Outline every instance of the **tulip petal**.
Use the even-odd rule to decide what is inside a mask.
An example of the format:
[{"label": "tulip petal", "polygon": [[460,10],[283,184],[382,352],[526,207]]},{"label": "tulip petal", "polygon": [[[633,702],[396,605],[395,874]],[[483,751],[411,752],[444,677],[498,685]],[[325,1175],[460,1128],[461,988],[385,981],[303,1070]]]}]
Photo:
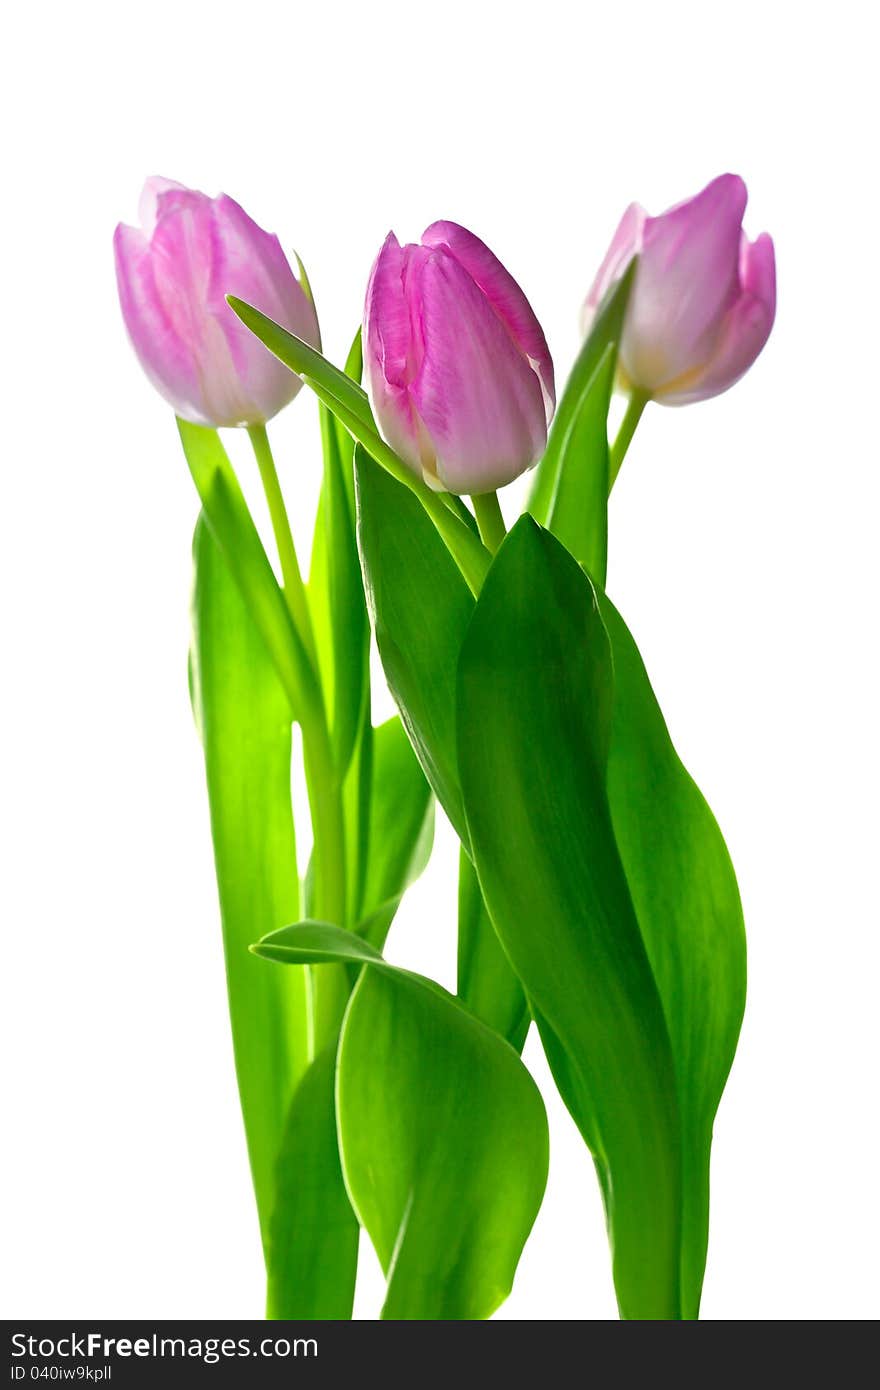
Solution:
[{"label": "tulip petal", "polygon": [[640,261],[621,346],[621,365],[627,377],[652,394],[685,374],[703,365],[713,348],[721,316],[733,305],[739,291],[737,267],[742,218],[748,196],[743,181],[735,175],[724,175],[712,181],[699,195],[644,223]]},{"label": "tulip petal", "polygon": [[300,390],[301,382],[260,343],[229,307],[225,296],[233,293],[318,350],[321,344],[315,308],[295,277],[277,237],[262,230],[232,198],[222,194],[212,203],[215,228],[215,253],[207,299],[209,310],[221,327],[237,372],[255,408],[254,419],[269,419]]},{"label": "tulip petal", "polygon": [[555,402],[555,388],[553,364],[546,338],[530,304],[519,285],[485,243],[465,228],[452,221],[437,221],[427,228],[422,237],[422,244],[431,247],[444,246],[473,278],[505,325],[513,341],[526,356],[537,373],[542,387],[547,424],[552,418]]},{"label": "tulip petal", "polygon": [[508,483],[540,457],[546,444],[546,421],[542,386],[538,376],[513,340],[510,331],[469,272],[453,254],[441,244],[414,266],[413,299],[420,304],[424,355],[419,371],[410,388],[410,395],[435,451],[434,470],[443,486],[452,492],[483,493]]},{"label": "tulip petal", "polygon": [[765,232],[751,245],[743,236],[740,257],[741,292],[723,319],[713,354],[703,370],[676,389],[661,393],[656,397],[661,404],[683,405],[712,397],[726,390],[742,377],[755,360],[766,343],[774,322],[776,302],[775,259],[772,239]]},{"label": "tulip petal", "polygon": [[193,356],[188,346],[180,337],[158,294],[154,276],[150,242],[140,229],[119,224],[114,235],[114,251],[118,290],[123,317],[133,346],[143,368],[153,385],[172,405],[176,413],[195,423],[211,424],[202,396]]},{"label": "tulip petal", "polygon": [[153,271],[159,297],[176,333],[191,354],[197,370],[204,409],[211,422],[222,427],[260,419],[260,411],[249,392],[248,383],[240,377],[221,319],[217,316],[212,298],[215,270],[223,257],[222,242],[210,199],[197,192],[167,193],[161,198],[160,215],[151,243]]},{"label": "tulip petal", "polygon": [[151,237],[159,219],[161,203],[167,193],[176,192],[187,193],[185,187],[178,182],[159,176],[151,176],[145,181],[138,204],[138,214],[141,227],[147,238]]},{"label": "tulip petal", "polygon": [[647,213],[638,203],[631,203],[624,213],[588,294],[581,312],[581,329],[585,338],[588,334],[598,309],[612,285],[621,279],[634,255],[640,250],[643,231]]},{"label": "tulip petal", "polygon": [[[422,248],[401,247],[393,232],[389,232],[373,267],[367,289],[363,329],[366,376],[374,412],[387,441],[397,454],[420,475],[423,467],[420,425],[415,416],[408,388],[420,365],[422,350],[421,323],[406,287],[408,281],[411,291],[414,259],[411,253]],[[422,251],[422,260],[429,253]]]}]

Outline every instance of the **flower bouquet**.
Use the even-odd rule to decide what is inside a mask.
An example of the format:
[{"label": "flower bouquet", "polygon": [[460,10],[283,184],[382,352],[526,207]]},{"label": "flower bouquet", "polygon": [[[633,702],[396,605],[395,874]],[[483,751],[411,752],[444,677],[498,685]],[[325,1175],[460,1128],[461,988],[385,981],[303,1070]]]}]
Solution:
[{"label": "flower bouquet", "polygon": [[[736,1047],[745,999],[745,936],[735,876],[716,820],[674,750],[637,646],[606,588],[609,495],[647,402],[681,406],[722,393],[750,367],[769,336],[776,306],[773,242],[744,237],[745,184],[728,174],[659,217],[628,208],[582,308],[583,344],[558,401],[547,340],[521,288],[483,241],[452,221],[433,222],[416,245],[388,236],[372,267],[360,330],[341,369],[322,354],[315,298],[304,270],[235,203],[152,178],[143,192],[140,227],[116,229],[116,267],[123,315],[142,367],[173,408],[201,508],[195,531],[190,688],[205,760],[237,1074],[267,1274],[268,1318],[350,1318],[361,1226],[368,1232],[386,1276],[385,1319],[487,1319],[505,1298],[546,1188],[549,1137],[542,1099],[520,1055],[535,1024],[555,1083],[591,1154],[604,1203],[621,1318],[696,1319],[707,1256],[711,1130]],[[384,944],[401,899],[430,856],[435,801],[460,838],[457,994],[395,965]],[[319,402],[324,469],[307,578],[300,567],[266,425],[307,383]],[[252,517],[218,430],[247,429],[267,501],[277,568]],[[400,715],[376,727],[371,715],[370,632]],[[497,492],[531,468],[527,507],[508,530]],[[293,804],[292,761],[300,745],[308,805]],[[309,817],[312,853],[300,863],[295,830]],[[625,399],[621,423],[608,441],[614,391]]]}]

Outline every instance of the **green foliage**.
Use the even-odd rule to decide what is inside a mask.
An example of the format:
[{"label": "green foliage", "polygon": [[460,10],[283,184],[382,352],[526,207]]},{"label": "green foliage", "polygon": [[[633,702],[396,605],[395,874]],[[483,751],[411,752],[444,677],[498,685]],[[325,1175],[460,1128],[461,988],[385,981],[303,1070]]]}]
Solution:
[{"label": "green foliage", "polygon": [[371,1238],[389,1282],[382,1317],[413,1320],[483,1319],[490,1316],[510,1290],[517,1262],[540,1205],[546,1180],[548,1153],[546,1118],[538,1091],[513,1049],[434,982],[389,966],[368,942],[324,923],[305,923],[273,934],[253,948],[260,954],[285,963],[345,961],[366,967],[354,991],[342,1030],[337,1067],[337,1120],[343,1167],[351,1200]]}]

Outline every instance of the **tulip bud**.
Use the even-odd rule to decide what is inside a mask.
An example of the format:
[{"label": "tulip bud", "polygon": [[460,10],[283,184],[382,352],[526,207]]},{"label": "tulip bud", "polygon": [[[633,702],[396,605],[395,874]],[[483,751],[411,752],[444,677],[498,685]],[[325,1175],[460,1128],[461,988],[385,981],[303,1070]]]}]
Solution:
[{"label": "tulip bud", "polygon": [[225,302],[227,293],[241,297],[316,348],[321,344],[314,306],[295,277],[276,237],[260,229],[235,201],[223,194],[213,199],[168,180],[153,177],[146,181],[139,206],[141,229],[119,224],[114,239],[117,281],[123,316],[135,351],[150,380],[181,417],[195,424],[222,426],[262,424],[276,414],[300,389],[301,379],[284,367],[242,323]]},{"label": "tulip bud", "polygon": [[623,274],[634,255],[640,256],[620,344],[619,365],[622,384],[668,405],[681,405],[715,396],[729,388],[749,369],[766,342],[774,321],[776,302],[774,244],[766,232],[751,244],[741,229],[748,194],[744,182],[735,175],[722,175],[695,197],[652,219],[635,203],[626,210],[585,303],[581,322],[586,334],[605,293]]},{"label": "tulip bud", "polygon": [[454,222],[436,222],[425,231],[419,244],[400,245],[390,232],[374,265],[367,290],[363,334],[367,377],[376,418],[387,442],[433,488],[461,494],[483,494],[511,481],[542,457],[555,401],[553,367],[544,334],[522,290],[482,241]]}]

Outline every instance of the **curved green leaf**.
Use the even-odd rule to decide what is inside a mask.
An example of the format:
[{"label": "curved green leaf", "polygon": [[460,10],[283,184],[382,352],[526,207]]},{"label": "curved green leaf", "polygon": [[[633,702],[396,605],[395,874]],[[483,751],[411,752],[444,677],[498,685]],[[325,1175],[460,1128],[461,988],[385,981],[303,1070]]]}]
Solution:
[{"label": "curved green leaf", "polygon": [[509,1292],[521,1252],[540,1205],[546,1180],[548,1153],[546,1118],[539,1093],[513,1049],[435,983],[387,965],[370,944],[328,924],[311,923],[278,931],[252,949],[275,960],[307,961],[343,960],[369,966],[355,988],[343,1026],[337,1066],[337,1122],[344,1171],[351,1199],[372,1240],[389,1282],[382,1318],[424,1320],[487,1319]]},{"label": "curved green leaf", "polygon": [[361,387],[306,343],[251,306],[233,296],[226,296],[231,308],[252,332],[291,370],[297,373],[356,441],[393,477],[416,495],[442,535],[473,592],[477,593],[490,564],[490,556],[468,524],[442,501],[388,446],[377,430],[366,394]]},{"label": "curved green leaf", "polygon": [[366,424],[374,428],[372,413],[367,395],[358,381],[334,366],[320,352],[251,305],[233,295],[229,295],[226,300],[237,316],[291,371],[304,377],[309,377]]},{"label": "curved green leaf", "polygon": [[460,657],[458,708],[459,767],[472,848],[483,893],[502,944],[527,993],[561,1094],[594,1154],[605,1198],[613,1252],[615,1281],[622,1317],[672,1320],[680,1317],[681,1128],[669,1034],[615,840],[605,783],[612,718],[613,676],[610,646],[588,578],[557,540],[524,516],[503,543],[481,593]]},{"label": "curved green leaf", "polygon": [[708,1235],[709,1157],[714,1116],[733,1060],[744,1008],[746,981],[746,948],[741,906],[733,867],[713,814],[675,752],[637,647],[616,608],[603,595],[599,606],[612,643],[615,677],[615,704],[608,772],[608,789],[614,830],[643,937],[660,993],[672,1043],[683,1129],[684,1201],[682,1252],[683,1316],[694,1319],[698,1314]]},{"label": "curved green leaf", "polygon": [[546,526],[599,584],[604,584],[607,566],[607,526],[609,479],[609,450],[607,432],[607,420],[614,380],[617,356],[616,344],[608,344],[586,389],[568,435],[556,489]]},{"label": "curved green leaf", "polygon": [[559,483],[579,445],[578,421],[592,390],[595,374],[609,346],[614,345],[613,356],[616,363],[616,351],[637,266],[635,258],[623,276],[611,289],[599,309],[587,338],[575,362],[556,410],[545,454],[536,470],[528,510],[541,525],[547,526],[550,520]]}]

